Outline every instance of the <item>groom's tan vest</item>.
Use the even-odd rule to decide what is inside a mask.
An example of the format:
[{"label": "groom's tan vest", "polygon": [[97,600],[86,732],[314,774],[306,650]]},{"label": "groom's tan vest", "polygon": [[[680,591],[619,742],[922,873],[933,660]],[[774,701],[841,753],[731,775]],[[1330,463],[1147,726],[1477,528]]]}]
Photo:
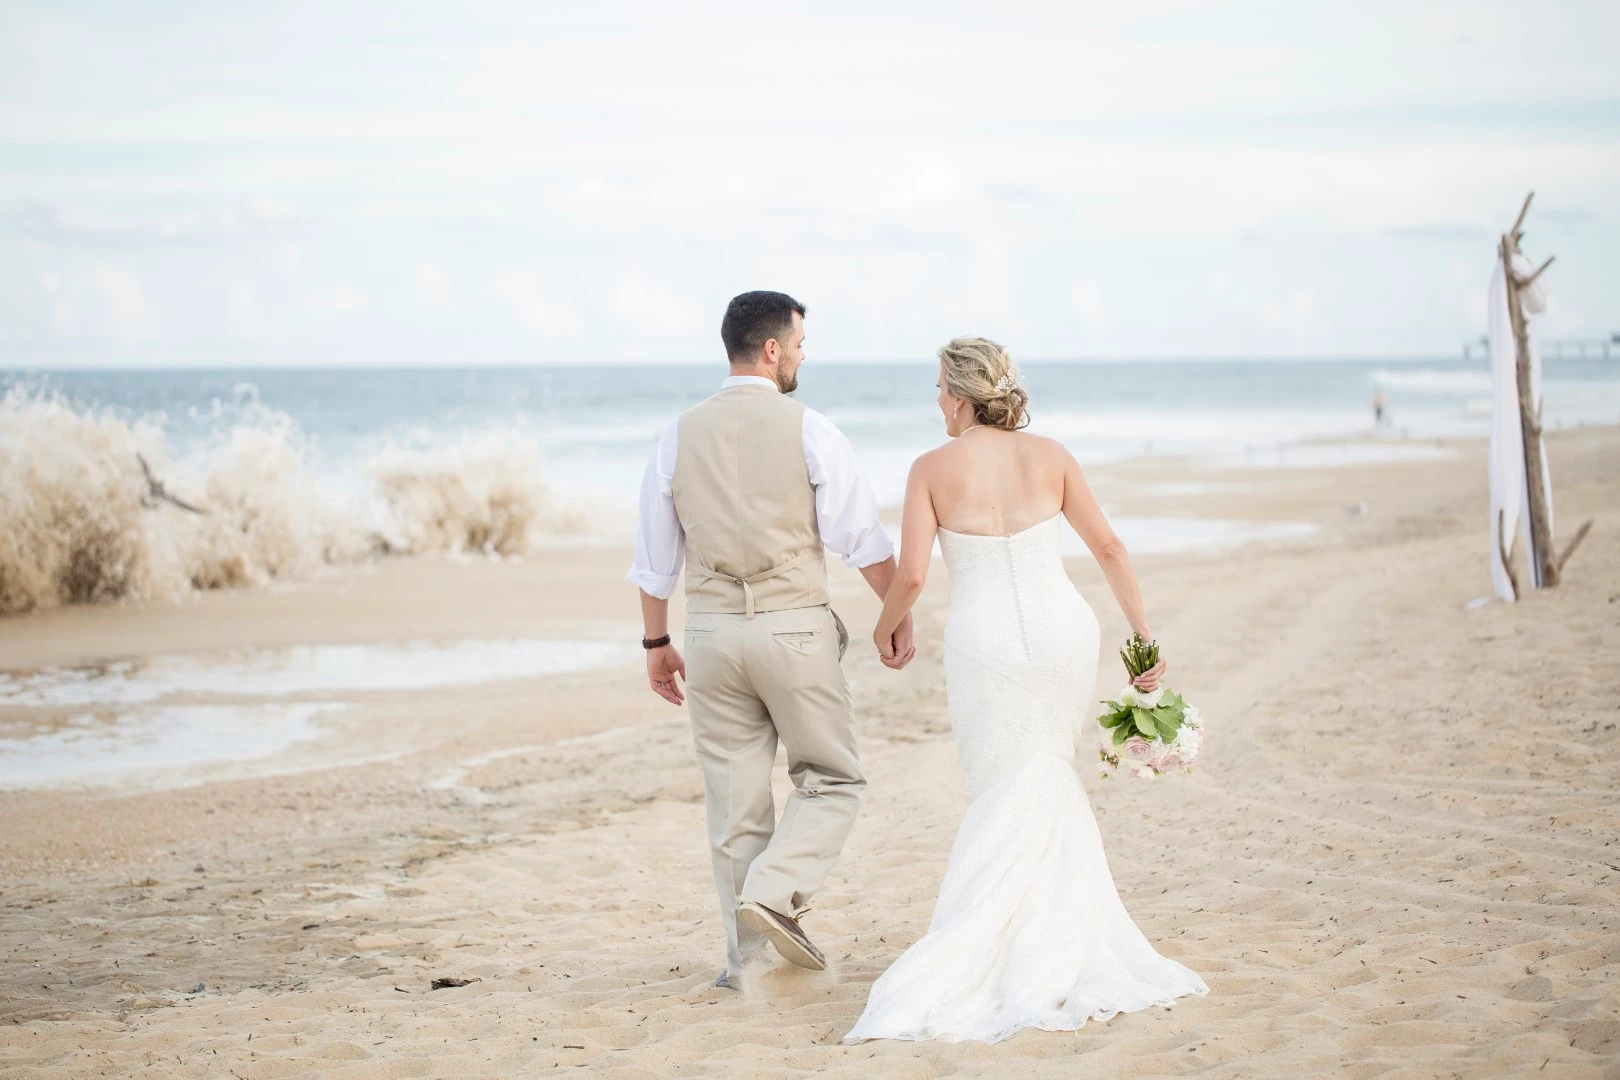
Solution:
[{"label": "groom's tan vest", "polygon": [[829,603],[823,549],[816,518],[815,496],[803,450],[803,405],[765,385],[740,385],[726,388],[680,416],[672,490],[675,509],[686,536],[687,611],[705,613],[746,613],[810,607]]}]

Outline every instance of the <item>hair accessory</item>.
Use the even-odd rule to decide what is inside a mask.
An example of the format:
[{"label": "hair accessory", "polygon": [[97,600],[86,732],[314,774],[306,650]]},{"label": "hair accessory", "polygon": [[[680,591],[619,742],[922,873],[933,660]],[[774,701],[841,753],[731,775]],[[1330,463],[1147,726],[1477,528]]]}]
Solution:
[{"label": "hair accessory", "polygon": [[1009,361],[1008,371],[996,382],[995,386],[998,391],[1006,392],[1019,386],[1020,373],[1016,363]]}]

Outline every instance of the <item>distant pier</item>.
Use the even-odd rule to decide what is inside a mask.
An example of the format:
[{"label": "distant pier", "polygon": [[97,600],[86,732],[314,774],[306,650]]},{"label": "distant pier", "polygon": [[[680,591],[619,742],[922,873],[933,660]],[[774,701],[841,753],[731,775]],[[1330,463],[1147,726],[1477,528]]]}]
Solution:
[{"label": "distant pier", "polygon": [[[1620,332],[1614,332],[1607,338],[1573,338],[1540,340],[1538,344],[1542,359],[1564,359],[1567,355],[1584,359],[1590,355],[1607,361],[1620,351]],[[1481,357],[1488,356],[1489,341],[1486,336],[1475,339],[1464,340],[1462,348],[1462,357],[1465,362],[1473,360],[1476,348]]]}]

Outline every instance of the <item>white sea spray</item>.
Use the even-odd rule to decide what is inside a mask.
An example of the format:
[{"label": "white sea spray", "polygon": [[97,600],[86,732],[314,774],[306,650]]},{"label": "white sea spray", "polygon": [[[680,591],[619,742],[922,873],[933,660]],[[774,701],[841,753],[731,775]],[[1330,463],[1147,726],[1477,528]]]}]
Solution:
[{"label": "white sea spray", "polygon": [[[333,467],[287,415],[249,401],[225,415],[209,437],[182,448],[167,437],[162,414],[128,417],[106,410],[78,407],[58,395],[13,387],[0,401],[0,615],[88,602],[173,600],[193,590],[249,587],[309,578],[325,567],[352,564],[389,555],[483,554],[506,556],[525,553],[544,537],[583,530],[583,515],[557,506],[546,487],[542,455],[520,432],[494,431],[471,434],[438,446],[378,448],[359,467]],[[168,494],[203,511],[195,514],[153,494],[141,464],[143,458]]]}]

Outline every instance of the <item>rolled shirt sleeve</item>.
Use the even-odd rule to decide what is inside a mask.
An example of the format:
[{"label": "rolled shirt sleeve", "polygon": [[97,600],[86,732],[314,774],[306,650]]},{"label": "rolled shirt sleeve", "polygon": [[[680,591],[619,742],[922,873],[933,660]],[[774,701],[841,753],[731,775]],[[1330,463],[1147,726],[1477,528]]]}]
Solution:
[{"label": "rolled shirt sleeve", "polygon": [[803,446],[810,479],[814,487],[818,525],[824,545],[844,558],[847,566],[857,569],[883,561],[894,554],[893,544],[880,520],[877,500],[860,467],[853,448],[846,436],[822,414],[806,408],[803,421]]},{"label": "rolled shirt sleeve", "polygon": [[662,432],[644,473],[639,499],[637,532],[632,566],[626,577],[649,595],[666,600],[676,591],[684,560],[684,533],[675,509],[672,490],[679,422],[670,425]]}]

